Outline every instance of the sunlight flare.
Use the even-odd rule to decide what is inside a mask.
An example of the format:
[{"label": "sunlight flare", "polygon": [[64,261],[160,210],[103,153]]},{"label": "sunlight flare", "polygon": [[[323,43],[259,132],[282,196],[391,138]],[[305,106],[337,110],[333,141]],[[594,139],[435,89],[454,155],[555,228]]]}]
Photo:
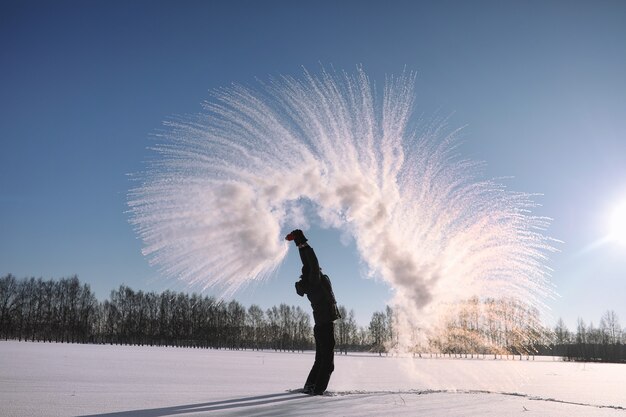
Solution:
[{"label": "sunlight flare", "polygon": [[613,240],[625,245],[626,245],[626,200],[624,200],[614,208],[611,215],[610,224],[610,235]]}]

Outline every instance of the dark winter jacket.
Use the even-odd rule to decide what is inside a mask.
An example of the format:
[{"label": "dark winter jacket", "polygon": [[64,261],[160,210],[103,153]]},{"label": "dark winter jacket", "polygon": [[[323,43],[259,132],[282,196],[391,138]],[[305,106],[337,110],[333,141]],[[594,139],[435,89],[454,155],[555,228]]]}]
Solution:
[{"label": "dark winter jacket", "polygon": [[302,297],[305,293],[311,303],[315,323],[320,324],[329,323],[340,318],[331,284],[329,278],[321,272],[317,258],[313,249],[309,245],[299,248],[300,255],[303,265],[301,278],[296,284],[296,292]]}]

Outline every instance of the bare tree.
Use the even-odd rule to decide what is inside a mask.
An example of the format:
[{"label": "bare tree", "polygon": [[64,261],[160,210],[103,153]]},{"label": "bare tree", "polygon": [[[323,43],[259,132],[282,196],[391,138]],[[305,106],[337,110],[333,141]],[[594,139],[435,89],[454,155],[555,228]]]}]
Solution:
[{"label": "bare tree", "polygon": [[339,352],[347,353],[349,348],[353,348],[357,343],[357,327],[354,315],[354,310],[350,310],[347,314],[345,306],[338,306],[341,317],[336,323],[335,330],[335,339],[336,337]]},{"label": "bare tree", "polygon": [[18,286],[16,278],[12,274],[8,274],[0,279],[0,337],[4,337],[6,339],[14,336],[15,328],[14,329],[15,324],[13,321],[15,317],[15,313],[18,307]]},{"label": "bare tree", "polygon": [[385,313],[381,312],[374,312],[371,319],[369,326],[369,331],[371,339],[372,345],[371,350],[378,353],[380,356],[384,352],[386,352],[386,348],[385,345],[387,333],[386,326],[386,317]]},{"label": "bare tree", "polygon": [[254,304],[249,307],[246,319],[246,327],[248,330],[248,335],[247,339],[251,348],[258,350],[265,347],[265,338],[264,336],[266,324],[263,310],[257,305]]},{"label": "bare tree", "polygon": [[621,328],[617,314],[613,310],[609,310],[604,313],[600,321],[600,330],[602,334],[603,342],[610,344],[618,344],[621,340]]},{"label": "bare tree", "polygon": [[292,306],[295,315],[294,320],[296,324],[295,343],[297,349],[302,351],[306,349],[313,349],[313,342],[311,337],[312,331],[310,315],[303,310],[299,306],[294,309]]},{"label": "bare tree", "polygon": [[587,342],[587,330],[584,322],[582,318],[579,317],[577,320],[576,342],[576,343],[581,344],[586,344]]},{"label": "bare tree", "polygon": [[571,335],[564,322],[560,317],[555,326],[554,331],[554,340],[556,344],[561,345],[568,344],[571,340]]}]

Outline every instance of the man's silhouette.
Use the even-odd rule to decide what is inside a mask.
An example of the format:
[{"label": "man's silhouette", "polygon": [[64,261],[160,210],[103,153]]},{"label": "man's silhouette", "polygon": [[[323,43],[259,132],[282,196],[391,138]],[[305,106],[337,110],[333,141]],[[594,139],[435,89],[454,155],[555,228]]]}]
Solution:
[{"label": "man's silhouette", "polygon": [[306,242],[308,241],[301,230],[297,229],[286,235],[286,240],[293,241],[298,248],[302,264],[302,275],[295,285],[297,294],[301,296],[307,295],[313,310],[314,324],[314,334],[316,350],[314,363],[305,383],[303,392],[312,395],[322,395],[326,389],[331,375],[334,369],[334,349],[335,345],[334,330],[334,320],[340,318],[331,284],[328,276],[322,274],[314,249]]}]

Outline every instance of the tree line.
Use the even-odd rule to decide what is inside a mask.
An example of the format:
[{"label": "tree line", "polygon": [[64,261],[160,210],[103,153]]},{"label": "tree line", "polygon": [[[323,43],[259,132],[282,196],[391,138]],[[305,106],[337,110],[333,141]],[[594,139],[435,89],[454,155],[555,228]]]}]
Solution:
[{"label": "tree line", "polygon": [[76,276],[55,281],[31,278],[18,280],[10,274],[0,278],[0,338],[52,342],[122,344],[240,349],[305,350],[313,347],[311,320],[309,315],[300,308],[282,304],[263,311],[257,304],[246,308],[236,301],[225,302],[212,297],[168,291],[160,293],[136,291],[124,285],[111,292],[109,299],[98,301],[87,283],[82,285]]},{"label": "tree line", "polygon": [[[87,284],[81,283],[77,276],[55,280],[29,278],[19,279],[9,273],[0,279],[0,338],[51,342],[151,345],[227,349],[270,349],[286,351],[300,351],[314,348],[312,321],[308,312],[299,307],[282,304],[264,310],[257,305],[245,307],[236,301],[224,301],[213,297],[169,291],[160,293],[136,291],[124,285],[112,291],[108,299],[99,302]],[[606,312],[597,328],[580,320],[576,334],[569,332],[561,319],[553,330],[541,325],[537,310],[518,300],[509,298],[481,300],[475,297],[449,308],[447,313],[429,332],[398,322],[398,316],[391,307],[373,314],[368,326],[357,326],[354,311],[338,306],[342,317],[335,325],[337,351],[341,353],[352,351],[372,351],[380,355],[398,351],[402,343],[416,354],[479,355],[557,355],[572,360],[626,361],[626,331],[622,330],[615,312]]]},{"label": "tree line", "polygon": [[617,315],[614,311],[610,310],[604,313],[600,319],[598,327],[594,326],[593,322],[586,324],[582,318],[578,318],[575,333],[569,330],[562,319],[558,320],[553,330],[554,340],[552,346],[552,353],[572,361],[587,361],[626,362],[626,328],[622,329]]},{"label": "tree line", "polygon": [[[282,304],[264,310],[257,305],[245,307],[236,301],[224,301],[214,297],[168,291],[161,293],[138,291],[124,285],[111,292],[109,298],[103,301],[97,299],[88,284],[81,283],[77,276],[55,280],[47,280],[31,278],[19,279],[9,274],[0,278],[0,338],[7,339],[52,342],[144,345],[239,349],[271,349],[285,351],[300,351],[314,348],[312,321],[310,314],[299,307]],[[369,336],[365,329],[357,327],[353,311],[348,312],[344,306],[338,306],[343,318],[336,323],[337,349],[341,352],[368,350]]]}]

